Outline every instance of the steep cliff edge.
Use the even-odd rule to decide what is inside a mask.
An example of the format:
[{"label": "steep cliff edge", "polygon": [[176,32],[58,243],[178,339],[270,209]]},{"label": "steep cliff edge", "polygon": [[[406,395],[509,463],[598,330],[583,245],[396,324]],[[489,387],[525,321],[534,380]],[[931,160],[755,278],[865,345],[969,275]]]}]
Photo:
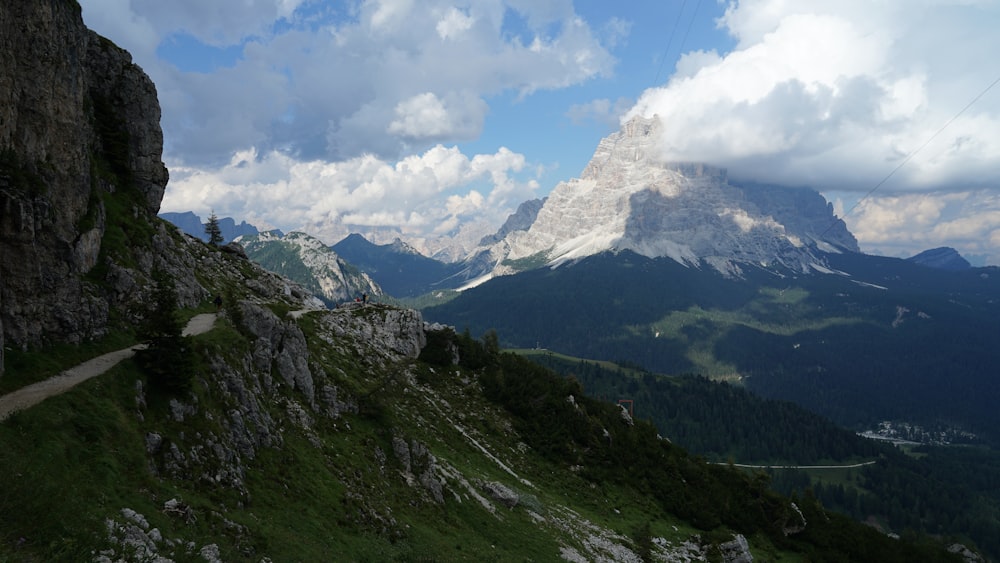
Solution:
[{"label": "steep cliff edge", "polygon": [[[161,159],[162,137],[155,87],[143,71],[132,62],[129,54],[83,26],[79,5],[71,0],[0,3],[0,346],[26,346],[48,341],[81,341],[101,335],[108,327],[110,308],[127,295],[108,295],[100,286],[120,267],[136,260],[123,241],[141,237],[148,244],[154,233],[153,222],[169,176]],[[138,233],[140,223],[150,227]]]}]

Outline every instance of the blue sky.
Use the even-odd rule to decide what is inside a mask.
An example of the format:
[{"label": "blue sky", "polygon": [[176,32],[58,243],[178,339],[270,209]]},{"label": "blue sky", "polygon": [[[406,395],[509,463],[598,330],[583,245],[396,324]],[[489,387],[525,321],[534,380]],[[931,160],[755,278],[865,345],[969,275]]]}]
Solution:
[{"label": "blue sky", "polygon": [[521,201],[546,195],[557,183],[579,175],[600,140],[631,115],[659,115],[664,122],[663,158],[697,160],[728,168],[733,178],[816,188],[835,204],[867,252],[905,256],[936,246],[954,246],[977,263],[1000,263],[1000,87],[990,87],[999,78],[1000,4],[994,0],[795,0],[642,0],[615,2],[608,0],[214,0],[82,0],[84,23],[128,50],[156,83],[163,111],[164,157],[172,176],[161,210],[220,214],[286,230],[301,229],[334,243],[350,231],[380,231],[385,239],[399,234],[427,252],[443,234],[474,239],[495,229]]}]

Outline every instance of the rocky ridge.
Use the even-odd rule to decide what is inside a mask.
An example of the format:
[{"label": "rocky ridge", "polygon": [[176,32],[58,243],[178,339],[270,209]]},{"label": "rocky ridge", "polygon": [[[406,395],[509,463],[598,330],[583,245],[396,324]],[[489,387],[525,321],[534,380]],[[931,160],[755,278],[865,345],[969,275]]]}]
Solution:
[{"label": "rocky ridge", "polygon": [[660,162],[656,145],[661,124],[658,118],[635,117],[619,131],[602,140],[581,177],[558,185],[541,207],[529,228],[513,230],[469,261],[492,266],[486,276],[506,274],[541,263],[553,265],[605,251],[631,250],[648,257],[668,257],[691,267],[706,264],[726,274],[738,274],[742,265],[779,266],[804,273],[823,263],[822,252],[858,249],[856,241],[822,197],[814,191],[748,184],[741,187],[729,181],[725,170],[700,163]]},{"label": "rocky ridge", "polygon": [[252,236],[241,236],[236,241],[245,251],[248,257],[268,269],[298,280],[305,287],[318,296],[329,306],[335,306],[339,303],[366,294],[370,297],[382,296],[382,289],[365,273],[361,272],[346,262],[320,240],[301,232],[292,232],[285,235],[272,231]]},{"label": "rocky ridge", "polygon": [[[160,212],[159,217],[165,219],[179,228],[184,232],[194,237],[208,242],[209,236],[205,231],[206,225],[201,218],[192,212]],[[241,236],[250,236],[259,234],[259,229],[243,220],[238,225],[232,217],[219,217],[218,226],[224,243],[228,243]]]}]

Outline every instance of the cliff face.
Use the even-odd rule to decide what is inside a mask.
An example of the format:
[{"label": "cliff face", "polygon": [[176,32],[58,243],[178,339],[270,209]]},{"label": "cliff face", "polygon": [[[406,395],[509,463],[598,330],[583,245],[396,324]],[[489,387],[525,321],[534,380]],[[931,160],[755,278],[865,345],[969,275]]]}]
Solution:
[{"label": "cliff face", "polygon": [[130,55],[85,27],[75,0],[41,0],[0,3],[0,344],[23,346],[50,340],[80,341],[101,334],[108,323],[108,295],[103,295],[85,279],[109,252],[102,248],[109,226],[109,215],[125,215],[149,222],[159,208],[168,176],[161,159],[162,135],[159,123],[160,111],[154,85],[142,70],[132,63]]},{"label": "cliff face", "polygon": [[706,264],[726,275],[739,275],[745,266],[777,267],[803,273],[815,271],[814,266],[824,264],[823,252],[857,251],[857,242],[821,195],[809,189],[750,184],[740,185],[730,181],[725,169],[694,162],[665,162],[658,156],[662,124],[657,117],[637,117],[601,141],[581,177],[557,184],[528,225],[505,233],[495,242],[488,238],[483,240],[485,247],[469,262],[470,277],[482,275],[502,275],[547,263],[553,265],[609,251],[629,250],[648,257],[668,257],[688,267]]}]

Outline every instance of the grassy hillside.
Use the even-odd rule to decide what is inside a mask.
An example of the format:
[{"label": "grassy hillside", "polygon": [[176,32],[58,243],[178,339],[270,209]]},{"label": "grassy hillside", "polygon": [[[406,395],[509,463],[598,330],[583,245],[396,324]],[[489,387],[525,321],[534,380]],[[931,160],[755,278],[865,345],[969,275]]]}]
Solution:
[{"label": "grassy hillside", "polygon": [[[393,350],[411,317],[404,311],[377,306],[287,317],[288,305],[261,306],[234,298],[213,331],[190,339],[196,376],[190,394],[163,394],[132,361],[0,424],[0,560],[33,561],[168,557],[173,559],[406,561],[666,560],[684,555],[718,560],[720,545],[743,533],[756,557],[819,560],[949,560],[934,544],[901,542],[823,510],[814,500],[800,499],[796,505],[768,491],[764,476],[705,464],[659,438],[651,424],[625,420],[618,407],[586,398],[577,384],[511,355],[498,353],[495,337],[479,341],[449,333],[432,333],[419,361]],[[301,355],[287,356],[300,335],[307,346]],[[290,368],[288,362],[308,357],[307,363]],[[450,363],[456,350],[462,363]]]}]

